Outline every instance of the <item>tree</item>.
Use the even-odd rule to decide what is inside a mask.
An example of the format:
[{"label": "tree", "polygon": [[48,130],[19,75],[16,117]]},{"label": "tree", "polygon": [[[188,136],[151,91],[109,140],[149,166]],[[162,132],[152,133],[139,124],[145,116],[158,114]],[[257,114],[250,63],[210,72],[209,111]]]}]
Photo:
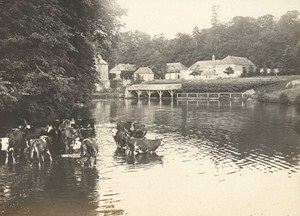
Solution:
[{"label": "tree", "polygon": [[226,68],[224,72],[225,74],[229,75],[234,73],[234,72],[233,68],[229,66],[229,67]]},{"label": "tree", "polygon": [[291,74],[294,72],[292,71],[294,68],[294,57],[292,52],[292,48],[288,46],[287,46],[281,58],[280,65],[281,65],[281,69],[280,74],[282,75],[286,75]]},{"label": "tree", "polygon": [[[55,113],[63,115],[69,115],[78,103],[89,103],[91,100],[91,93],[93,92],[97,74],[94,67],[94,57],[96,53],[109,48],[111,40],[118,30],[119,25],[117,19],[122,13],[113,1],[54,0],[50,1],[43,0],[37,1],[23,1],[11,0],[1,4],[0,11],[0,75],[4,81],[10,82],[15,91],[17,102],[23,110],[18,110],[33,115],[38,114],[46,116],[50,113]],[[18,106],[15,106],[17,112]]]},{"label": "tree", "polygon": [[219,23],[219,18],[218,11],[220,7],[220,5],[213,5],[211,8],[212,14],[211,19],[211,23],[213,27],[216,27]]},{"label": "tree", "polygon": [[201,75],[203,71],[202,70],[198,71],[199,70],[194,70],[194,71],[189,74],[189,75],[194,76],[194,78],[197,76],[201,76]]},{"label": "tree", "polygon": [[254,68],[251,64],[250,67],[249,66],[247,73],[249,78],[250,77],[251,77],[255,75],[254,70]]},{"label": "tree", "polygon": [[247,77],[247,70],[244,66],[242,69],[241,77]]},{"label": "tree", "polygon": [[262,75],[264,76],[267,76],[268,74],[267,68],[264,64],[263,69]]}]

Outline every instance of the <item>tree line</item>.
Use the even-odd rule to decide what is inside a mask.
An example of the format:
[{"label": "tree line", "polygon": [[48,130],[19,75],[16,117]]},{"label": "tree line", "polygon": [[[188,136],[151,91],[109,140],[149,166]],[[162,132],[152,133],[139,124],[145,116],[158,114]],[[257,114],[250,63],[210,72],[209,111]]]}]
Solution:
[{"label": "tree line", "polygon": [[40,115],[44,117],[55,114],[63,116],[69,115],[79,104],[91,102],[91,94],[94,89],[94,84],[97,80],[97,75],[94,65],[94,56],[98,53],[107,55],[114,42],[114,38],[118,35],[120,24],[118,17],[124,14],[123,10],[112,0],[0,0],[0,111],[21,113],[28,116],[33,115]]},{"label": "tree line", "polygon": [[[238,16],[233,18],[230,22],[224,23],[220,23],[217,18],[216,10],[212,17],[212,28],[199,30],[198,26],[194,28],[191,34],[178,33],[174,39],[168,39],[162,34],[156,35],[152,37],[143,32],[137,31],[128,31],[120,34],[111,55],[108,60],[111,67],[119,63],[132,63],[138,66],[149,66],[157,75],[162,77],[166,71],[166,63],[176,62],[180,62],[188,67],[197,61],[202,60],[210,60],[214,53],[217,59],[222,59],[228,55],[247,57],[258,67],[244,76],[266,75],[267,68],[272,70],[280,68],[280,74],[284,75],[295,74],[300,74],[300,26],[299,11],[289,11],[278,19],[271,15],[266,15],[256,18]],[[259,73],[260,70],[266,73]]]}]

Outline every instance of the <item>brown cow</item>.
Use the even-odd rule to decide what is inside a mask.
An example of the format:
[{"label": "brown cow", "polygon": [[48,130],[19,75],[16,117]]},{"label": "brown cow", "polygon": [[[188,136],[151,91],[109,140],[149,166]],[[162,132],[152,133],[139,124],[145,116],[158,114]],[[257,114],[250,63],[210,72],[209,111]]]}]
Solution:
[{"label": "brown cow", "polygon": [[92,165],[92,159],[94,160],[93,162],[94,166],[96,164],[96,160],[98,152],[98,146],[94,139],[90,138],[86,138],[88,139],[84,139],[81,143],[81,158],[86,166],[91,167]]},{"label": "brown cow", "polygon": [[49,160],[52,161],[52,157],[50,152],[49,149],[49,141],[48,136],[42,136],[39,138],[31,139],[30,142],[31,143],[29,147],[30,153],[30,158],[32,162],[34,158],[34,152],[36,152],[37,158],[39,162],[39,167],[41,166],[41,162],[45,163],[44,162],[44,158],[46,153],[49,157]]},{"label": "brown cow", "polygon": [[129,151],[130,151],[129,153],[133,155],[135,153],[133,152],[144,153],[151,153],[155,151],[159,146],[163,144],[163,140],[162,138],[156,139],[138,138],[129,137],[127,141],[127,146]]}]

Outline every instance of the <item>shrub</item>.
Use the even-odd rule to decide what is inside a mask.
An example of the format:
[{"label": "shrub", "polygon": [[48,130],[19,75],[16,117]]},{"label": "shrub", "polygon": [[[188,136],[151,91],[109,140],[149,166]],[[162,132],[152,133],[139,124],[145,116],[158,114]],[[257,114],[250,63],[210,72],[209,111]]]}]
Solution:
[{"label": "shrub", "polygon": [[294,104],[299,105],[300,105],[300,95],[298,93],[294,101]]},{"label": "shrub", "polygon": [[290,102],[290,100],[287,94],[285,93],[281,93],[279,97],[279,102],[282,104],[289,104]]}]

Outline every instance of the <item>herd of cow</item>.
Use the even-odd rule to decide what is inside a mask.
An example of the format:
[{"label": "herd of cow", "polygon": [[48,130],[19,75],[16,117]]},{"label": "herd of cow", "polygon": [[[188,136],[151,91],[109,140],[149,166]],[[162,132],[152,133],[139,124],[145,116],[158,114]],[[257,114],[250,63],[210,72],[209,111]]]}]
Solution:
[{"label": "herd of cow", "polygon": [[129,154],[132,155],[136,152],[146,153],[149,152],[154,152],[162,143],[162,138],[156,139],[148,139],[144,136],[147,134],[147,130],[145,125],[134,121],[130,121],[122,122],[122,121],[117,123],[117,128],[112,131],[112,134],[115,141],[119,149],[124,149],[128,150]]},{"label": "herd of cow", "polygon": [[[39,168],[46,158],[52,161],[52,155],[57,156],[69,155],[77,152],[80,156],[80,162],[86,166],[91,166],[96,163],[96,159],[98,151],[98,146],[95,140],[95,119],[79,119],[75,120],[63,119],[61,120],[56,120],[50,125],[43,127],[32,126],[28,124],[26,120],[23,120],[18,127],[11,130],[2,137],[0,137],[0,151],[5,152],[5,164],[9,163],[9,158],[14,163],[18,160],[30,160],[31,164],[35,161],[38,161]],[[162,139],[156,139],[154,140],[146,139],[147,130],[145,125],[134,121],[119,121],[113,131],[113,137],[119,149],[128,150],[128,153],[132,155],[136,152],[154,152],[162,143]]]},{"label": "herd of cow", "polygon": [[18,160],[26,159],[32,163],[37,159],[39,167],[44,161],[46,156],[52,162],[52,154],[57,155],[68,154],[76,152],[80,153],[81,160],[84,165],[92,166],[92,159],[95,164],[98,151],[98,146],[95,142],[94,138],[95,134],[94,119],[79,119],[75,120],[63,119],[61,120],[56,120],[52,124],[45,127],[34,127],[28,124],[26,120],[23,120],[19,126],[8,132],[5,136],[0,138],[0,150],[5,152],[5,163],[8,163],[10,158],[14,164]]}]

